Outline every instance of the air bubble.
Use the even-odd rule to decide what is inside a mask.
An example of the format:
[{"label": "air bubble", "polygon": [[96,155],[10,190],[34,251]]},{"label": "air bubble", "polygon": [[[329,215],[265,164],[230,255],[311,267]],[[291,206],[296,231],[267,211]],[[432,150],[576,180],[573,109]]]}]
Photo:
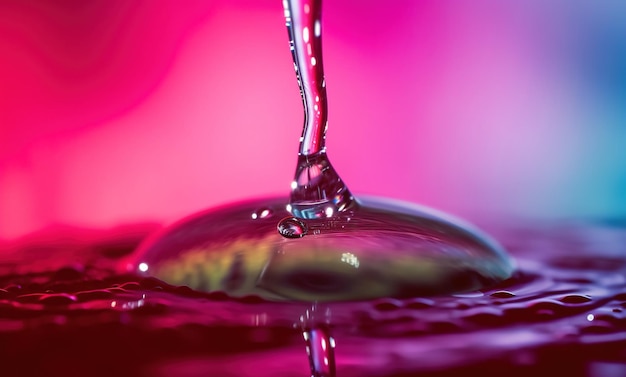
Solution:
[{"label": "air bubble", "polygon": [[283,219],[278,223],[277,227],[278,231],[283,237],[295,239],[304,237],[307,233],[308,229],[305,223],[299,219],[292,217],[288,217]]}]

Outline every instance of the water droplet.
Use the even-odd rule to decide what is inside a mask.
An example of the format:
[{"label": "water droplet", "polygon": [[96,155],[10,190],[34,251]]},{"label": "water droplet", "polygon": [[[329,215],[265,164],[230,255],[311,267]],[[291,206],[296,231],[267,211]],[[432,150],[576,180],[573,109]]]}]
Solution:
[{"label": "water droplet", "polygon": [[586,303],[590,301],[591,301],[591,297],[590,297],[586,295],[572,294],[574,295],[567,295],[560,299],[561,302],[571,304],[577,304]]},{"label": "water droplet", "polygon": [[68,305],[76,302],[77,300],[76,296],[64,293],[59,293],[57,294],[51,294],[43,295],[39,298],[39,302],[48,305]]},{"label": "water droplet", "polygon": [[[486,238],[450,221],[408,204],[378,200],[365,199],[349,212],[350,221],[344,216],[306,220],[291,216],[287,210],[285,197],[246,202],[199,214],[169,229],[161,238],[153,239],[135,254],[135,266],[142,262],[150,266],[148,273],[170,285],[187,285],[199,291],[224,291],[233,296],[257,295],[272,300],[323,301],[360,300],[389,297],[410,298],[467,292],[469,298],[480,298],[476,290],[493,285],[509,275],[512,268],[507,257]],[[244,257],[241,273],[244,278],[234,291],[224,285],[224,277],[238,253]],[[273,210],[273,217],[282,221],[250,221],[250,214],[264,206]],[[446,237],[440,236],[444,228]]]},{"label": "water droplet", "polygon": [[299,219],[292,217],[288,217],[283,219],[278,223],[277,227],[278,231],[283,237],[288,238],[300,238],[304,237],[307,233],[308,229],[307,225]]},{"label": "water droplet", "polygon": [[[330,161],[326,150],[325,137],[328,126],[327,99],[322,56],[321,1],[284,0],[285,13],[297,78],[305,114],[296,167],[288,201],[282,198],[242,202],[190,217],[142,246],[136,256],[151,269],[147,272],[171,284],[186,285],[201,291],[221,291],[236,297],[255,295],[272,300],[319,301],[361,300],[390,297],[395,299],[469,292],[461,297],[476,298],[483,295],[478,290],[494,285],[510,277],[514,269],[513,262],[497,243],[461,221],[406,203],[378,200],[356,200]],[[264,218],[264,209],[280,222],[258,220]],[[242,263],[236,264],[238,254]]]},{"label": "water droplet", "polygon": [[515,297],[515,294],[511,292],[507,291],[497,291],[490,294],[490,297],[495,298],[503,299],[504,298],[510,298]]},{"label": "water droplet", "polygon": [[295,177],[291,187],[290,206],[290,212],[295,216],[300,218],[311,219],[329,218],[340,214],[356,205],[355,199],[330,162],[325,151],[312,155],[299,155]]}]

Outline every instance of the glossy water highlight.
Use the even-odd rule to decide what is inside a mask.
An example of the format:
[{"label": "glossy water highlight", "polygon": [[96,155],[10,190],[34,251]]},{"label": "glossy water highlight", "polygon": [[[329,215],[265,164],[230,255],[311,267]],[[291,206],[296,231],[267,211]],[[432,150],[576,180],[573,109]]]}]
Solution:
[{"label": "glossy water highlight", "polygon": [[362,300],[385,297],[409,297],[456,293],[488,287],[510,277],[513,271],[513,262],[498,244],[470,226],[441,214],[419,208],[410,204],[376,199],[356,200],[330,162],[326,151],[327,103],[322,54],[321,0],[285,0],[283,4],[297,80],[304,108],[304,125],[299,147],[296,171],[289,199],[276,198],[237,203],[198,214],[176,224],[142,246],[136,259],[128,265],[133,272],[146,273],[174,284],[184,284],[207,292],[218,291],[237,297],[255,295],[271,300],[325,301]]},{"label": "glossy water highlight", "polygon": [[[131,264],[138,273],[157,277],[172,284],[184,285],[207,292],[219,291],[235,297],[255,295],[269,300],[322,301],[364,300],[382,297],[402,298],[456,293],[486,288],[511,276],[513,263],[500,247],[487,237],[458,220],[407,203],[369,199],[362,200],[351,209],[329,218],[315,219],[297,219],[287,211],[285,199],[276,198],[244,202],[211,210],[188,218],[158,234],[138,251],[137,258]],[[262,218],[257,214],[266,212],[273,215]],[[138,268],[142,265],[150,267],[144,271]]]},{"label": "glossy water highlight", "polygon": [[132,239],[120,232],[94,241],[65,229],[42,241],[26,239],[12,246],[13,256],[0,260],[0,344],[3,350],[2,376],[67,376],[70,369],[77,374],[95,376],[159,376],[176,375],[190,377],[213,375],[251,377],[308,375],[309,368],[302,344],[305,332],[316,331],[317,337],[309,337],[313,365],[324,366],[322,339],[333,338],[336,374],[342,377],[383,377],[480,375],[488,377],[503,376],[553,375],[557,371],[576,377],[602,377],[623,375],[626,370],[626,260],[622,249],[626,242],[626,228],[618,223],[500,224],[488,228],[502,240],[520,265],[512,277],[492,287],[455,295],[312,304],[297,301],[273,302],[254,296],[232,297],[223,292],[203,292],[151,278],[117,273],[114,266],[135,247],[139,233]]}]

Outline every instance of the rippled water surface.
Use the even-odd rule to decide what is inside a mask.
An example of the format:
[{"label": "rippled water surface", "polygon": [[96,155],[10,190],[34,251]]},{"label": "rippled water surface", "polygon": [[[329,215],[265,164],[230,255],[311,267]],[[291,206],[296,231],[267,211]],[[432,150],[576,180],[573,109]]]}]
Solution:
[{"label": "rippled water surface", "polygon": [[120,228],[109,232],[88,232],[60,228],[2,245],[0,268],[0,374],[20,376],[306,376],[310,375],[298,318],[307,312],[329,326],[336,341],[337,376],[451,376],[456,375],[513,376],[566,374],[570,376],[626,376],[626,223],[618,222],[485,227],[514,255],[519,268],[513,277],[496,287],[462,295],[430,298],[392,299],[311,306],[306,304],[272,303],[253,296],[233,299],[222,293],[200,293],[185,287],[171,286],[156,279],[115,273],[119,258],[125,257],[153,227],[149,225]]}]

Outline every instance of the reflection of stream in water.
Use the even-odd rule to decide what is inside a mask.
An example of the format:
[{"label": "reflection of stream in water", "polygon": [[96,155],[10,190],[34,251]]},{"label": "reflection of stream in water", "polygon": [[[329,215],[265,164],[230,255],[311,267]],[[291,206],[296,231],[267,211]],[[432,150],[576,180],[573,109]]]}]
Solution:
[{"label": "reflection of stream in water", "polygon": [[[117,258],[131,251],[142,232],[130,237],[127,229],[113,235],[81,238],[67,231],[52,238],[23,240],[4,250],[0,274],[0,343],[3,375],[94,376],[116,375],[161,376],[305,376],[309,374],[298,317],[309,308],[304,304],[272,303],[253,297],[234,300],[221,293],[207,294],[165,284],[156,279],[114,274],[111,269]],[[484,376],[546,374],[560,371],[571,376],[626,376],[626,230],[622,224],[588,225],[541,227],[495,232],[520,263],[515,277],[495,288],[469,294],[434,298],[387,299],[365,302],[332,304],[325,312],[336,343],[337,376],[413,376],[428,372],[430,376],[475,375]]]}]

